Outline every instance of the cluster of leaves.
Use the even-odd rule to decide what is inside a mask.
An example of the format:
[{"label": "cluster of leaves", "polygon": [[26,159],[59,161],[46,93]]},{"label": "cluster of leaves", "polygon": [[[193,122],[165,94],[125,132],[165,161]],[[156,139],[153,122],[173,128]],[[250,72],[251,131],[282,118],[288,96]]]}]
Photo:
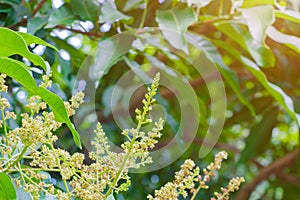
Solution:
[{"label": "cluster of leaves", "polygon": [[[110,137],[118,144],[123,142],[118,135],[112,135],[118,129],[112,122],[111,111],[118,107],[119,99],[113,100],[114,107],[110,108],[108,99],[117,79],[127,71],[138,68],[135,72],[144,82],[150,78],[144,72],[153,72],[144,64],[157,63],[167,73],[171,73],[169,69],[175,70],[184,76],[195,89],[199,101],[201,117],[197,138],[182,158],[197,157],[199,146],[209,125],[209,115],[212,102],[200,76],[184,57],[195,58],[193,46],[200,47],[218,68],[226,84],[227,118],[218,146],[225,147],[237,157],[227,166],[228,176],[221,177],[224,182],[232,177],[231,173],[237,171],[250,180],[256,176],[260,170],[276,161],[280,157],[298,148],[299,144],[299,117],[296,111],[300,111],[299,102],[299,80],[300,74],[298,68],[300,47],[299,30],[300,17],[298,0],[279,1],[275,0],[172,0],[160,1],[135,0],[117,1],[75,0],[62,2],[46,0],[1,0],[0,5],[0,25],[16,30],[25,31],[45,40],[54,46],[59,53],[51,46],[41,50],[39,44],[46,45],[36,38],[33,40],[29,34],[18,33],[23,39],[19,42],[8,37],[12,32],[5,28],[1,33],[1,46],[6,47],[1,50],[1,72],[10,75],[27,89],[29,93],[51,95],[38,87],[31,89],[27,85],[33,85],[32,78],[24,79],[13,70],[10,66],[28,64],[35,69],[38,65],[45,69],[44,63],[36,56],[25,51],[11,52],[9,44],[14,48],[27,46],[47,60],[52,69],[54,86],[50,89],[66,99],[70,96],[77,70],[87,56],[88,52],[96,46],[98,42],[115,34],[146,27],[157,27],[152,35],[145,29],[136,30],[136,40],[129,42],[130,52],[122,56],[115,55],[109,62],[105,63],[106,73],[101,79],[101,87],[97,92],[97,108],[99,108],[99,118],[103,123],[103,127],[111,133]],[[270,178],[263,176],[257,183],[266,179],[257,189],[253,188],[247,194],[254,199],[260,198],[295,199],[299,198],[299,183],[290,177],[298,176],[299,170],[297,166],[288,166],[288,170],[277,170],[274,177]],[[146,190],[138,184],[134,186],[135,190],[129,190],[128,196],[139,199],[168,180],[170,171],[174,171],[179,167],[180,159],[168,167],[154,173],[147,173],[144,177],[132,175],[133,182],[151,184],[150,188]],[[168,133],[162,138],[162,142],[169,142],[169,137],[173,137],[180,123],[180,109],[175,109],[178,105],[171,95],[165,95],[164,100],[160,99],[167,111],[168,115],[164,130]],[[18,96],[24,92],[21,86],[12,81],[8,83],[11,89],[9,98],[16,111],[26,110]],[[120,52],[120,47],[112,44],[106,52]],[[70,140],[66,138],[59,141],[60,145],[67,145],[73,150]],[[72,129],[65,114],[57,120],[65,123]],[[31,72],[38,82],[40,74],[35,71]],[[159,175],[159,182],[152,181],[151,176]],[[120,97],[128,92],[119,88]],[[47,102],[56,116],[55,106]],[[210,188],[214,189],[220,183],[214,183]],[[61,129],[57,131],[65,134],[66,129]],[[203,162],[210,162],[204,158]],[[76,139],[77,133],[73,130]]]}]

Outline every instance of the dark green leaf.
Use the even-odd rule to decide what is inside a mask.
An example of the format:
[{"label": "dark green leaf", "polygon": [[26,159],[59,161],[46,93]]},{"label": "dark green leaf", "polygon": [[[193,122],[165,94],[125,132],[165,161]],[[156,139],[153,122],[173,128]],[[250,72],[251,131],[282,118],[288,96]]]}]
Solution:
[{"label": "dark green leaf", "polygon": [[12,9],[9,13],[6,19],[6,26],[18,23],[19,22],[25,17],[30,17],[31,15],[31,14],[27,7],[26,7],[22,5],[13,5]]},{"label": "dark green leaf", "polygon": [[31,18],[28,20],[27,31],[28,33],[33,34],[34,34],[44,26],[48,23],[49,16],[40,16],[42,17],[37,17]]},{"label": "dark green leaf", "polygon": [[100,4],[95,0],[72,0],[70,3],[71,8],[74,14],[75,15],[79,16],[82,20],[89,20],[93,22],[96,20],[100,12]]},{"label": "dark green leaf", "polygon": [[57,121],[65,123],[71,131],[75,142],[78,147],[81,148],[80,136],[75,129],[68,116],[63,101],[56,95],[44,88],[37,86],[33,78],[27,69],[27,67],[24,63],[8,58],[0,57],[0,72],[6,74],[14,79],[24,86],[28,92],[40,96],[49,106],[53,112],[57,120]]},{"label": "dark green leaf", "polygon": [[270,141],[270,140],[272,133],[273,128],[277,122],[277,119],[278,109],[274,107],[269,107],[262,117],[262,120],[251,128],[249,136],[246,139],[246,145],[243,151],[242,151],[239,163],[244,163],[251,158],[258,156],[266,150]]},{"label": "dark green leaf", "polygon": [[12,5],[16,5],[20,4],[21,0],[1,0],[0,3]]},{"label": "dark green leaf", "polygon": [[197,20],[197,17],[192,7],[184,8],[178,7],[174,8],[175,9],[160,11],[162,10],[157,10],[156,15],[156,20],[165,38],[171,45],[180,50],[183,50],[184,52],[188,53],[188,48],[186,39],[185,34],[187,30],[187,28]]},{"label": "dark green leaf", "polygon": [[49,19],[49,21],[46,27],[44,28],[51,28],[56,26],[57,25],[69,25],[73,23],[76,18],[75,17],[70,9],[65,5],[62,6],[58,8],[59,9],[54,10]]},{"label": "dark green leaf", "polygon": [[2,172],[0,172],[0,199],[3,200],[15,200],[16,198],[16,192],[11,180],[9,176]]},{"label": "dark green leaf", "polygon": [[0,47],[1,45],[0,52],[0,56],[8,57],[9,56],[16,54],[18,54],[26,58],[31,61],[34,65],[40,66],[45,70],[46,70],[46,66],[44,60],[39,56],[30,52],[27,47],[27,45],[25,41],[21,35],[9,29],[5,28],[0,28]]}]

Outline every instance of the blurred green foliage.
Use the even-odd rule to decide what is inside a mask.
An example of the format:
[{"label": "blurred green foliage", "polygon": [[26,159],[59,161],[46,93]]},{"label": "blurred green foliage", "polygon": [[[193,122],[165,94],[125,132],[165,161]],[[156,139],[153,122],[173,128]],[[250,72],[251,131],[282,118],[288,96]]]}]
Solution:
[{"label": "blurred green foliage", "polygon": [[[108,64],[108,69],[101,78],[95,97],[97,116],[112,142],[118,144],[124,141],[119,135],[120,128],[115,124],[111,111],[118,108],[122,97],[114,100],[113,107],[109,108],[112,89],[123,75],[134,68],[137,76],[145,82],[148,74],[155,74],[155,68],[148,64],[155,60],[168,73],[167,69],[175,70],[190,83],[197,95],[200,115],[197,135],[185,153],[177,160],[168,166],[156,171],[145,173],[131,173],[132,184],[128,193],[119,195],[116,199],[144,199],[146,195],[169,180],[186,158],[192,158],[201,166],[206,166],[215,152],[222,148],[228,151],[232,159],[224,163],[223,172],[213,181],[209,190],[201,192],[201,199],[209,199],[209,195],[235,175],[246,177],[246,185],[256,178],[260,171],[274,163],[299,147],[299,117],[297,113],[300,109],[300,72],[299,68],[300,58],[300,17],[298,0],[277,1],[273,0],[205,0],[180,2],[176,0],[157,1],[129,0],[124,1],[118,0],[71,0],[67,1],[49,0],[0,0],[0,22],[1,26],[35,35],[57,48],[58,52],[48,47],[36,44],[28,45],[31,51],[41,56],[47,61],[53,72],[54,86],[50,89],[65,100],[72,95],[77,73],[85,62],[93,57],[92,51],[101,41],[122,32],[148,27],[156,27],[152,35],[145,29],[136,32],[138,40],[127,53]],[[178,55],[189,55],[192,59],[197,57],[189,38],[193,38],[217,67],[224,81],[226,92],[226,120],[220,137],[212,152],[204,158],[199,159],[198,154],[209,125],[212,104],[207,87],[202,77],[188,60]],[[300,174],[298,162],[292,162],[283,168],[275,170],[261,181],[249,194],[251,199],[300,199]],[[178,101],[166,87],[161,86],[158,102],[165,108],[168,116],[163,135],[158,148],[168,143],[175,135],[182,120]],[[17,113],[26,110],[23,105],[27,92],[17,82],[7,80],[10,84],[9,98]],[[58,133],[62,137],[57,145],[72,152],[77,151],[68,128],[63,128]],[[12,57],[33,67],[32,76],[40,81],[41,73],[37,63],[30,63],[24,55],[12,55]],[[143,88],[139,88],[131,98],[129,110],[133,111],[144,93]],[[115,51],[119,46],[113,46],[106,51]],[[8,41],[1,35],[1,45]],[[128,92],[119,88],[120,95]],[[210,80],[218,79],[212,73]],[[14,128],[17,124],[9,124]]]}]

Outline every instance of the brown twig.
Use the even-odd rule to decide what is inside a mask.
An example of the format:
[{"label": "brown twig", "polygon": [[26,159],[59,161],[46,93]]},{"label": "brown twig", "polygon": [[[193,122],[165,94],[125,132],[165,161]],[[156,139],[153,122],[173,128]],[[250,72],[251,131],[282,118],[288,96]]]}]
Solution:
[{"label": "brown twig", "polygon": [[[23,18],[21,21],[15,24],[9,26],[7,27],[13,30],[17,30],[19,27],[24,25],[27,24],[28,20],[27,18]],[[46,2],[48,0],[42,0],[35,8],[32,13],[31,17],[34,17],[37,13],[42,7]]]},{"label": "brown twig", "polygon": [[103,36],[103,34],[94,32],[89,32],[83,31],[76,29],[69,28],[61,25],[57,25],[57,26],[54,27],[56,28],[66,30],[76,33],[78,33],[84,35],[95,37],[99,38]]},{"label": "brown twig", "polygon": [[297,149],[292,152],[281,158],[280,158],[268,166],[260,170],[260,171],[254,178],[254,179],[244,186],[243,186],[235,197],[235,199],[240,200],[248,200],[252,192],[260,182],[266,179],[271,175],[273,174],[275,175],[281,171],[285,168],[286,168],[293,165],[296,161],[299,151],[299,149]]},{"label": "brown twig", "polygon": [[32,14],[32,16],[33,18],[42,7],[46,2],[48,0],[41,0],[41,1],[36,7],[33,11]]},{"label": "brown twig", "polygon": [[276,175],[280,180],[285,182],[296,186],[300,188],[300,177],[298,175],[292,174],[287,174],[281,171],[281,172],[276,173]]}]

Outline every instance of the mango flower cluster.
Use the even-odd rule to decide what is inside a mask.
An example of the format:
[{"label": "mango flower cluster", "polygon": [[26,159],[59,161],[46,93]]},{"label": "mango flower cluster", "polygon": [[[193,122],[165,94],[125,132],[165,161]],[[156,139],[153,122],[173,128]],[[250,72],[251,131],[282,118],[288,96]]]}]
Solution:
[{"label": "mango flower cluster", "polygon": [[[216,176],[215,170],[220,170],[223,159],[227,159],[227,154],[224,150],[215,155],[214,162],[210,163],[204,170],[203,168],[204,177],[200,173],[200,168],[196,166],[195,162],[189,159],[184,162],[181,166],[180,171],[176,172],[175,175],[174,180],[165,184],[162,188],[154,191],[154,196],[148,194],[147,198],[151,200],[160,200],[164,199],[177,200],[181,196],[185,198],[189,196],[189,191],[191,194],[191,200],[194,200],[201,189],[207,189],[210,187],[206,184],[211,180],[211,178]],[[227,188],[221,188],[222,193],[215,193],[217,200],[227,200],[229,197],[229,193],[234,191],[238,189],[240,184],[245,181],[244,178],[237,177],[230,180],[229,184],[228,184]],[[214,197],[212,200],[216,200]]]},{"label": "mango flower cluster", "polygon": [[[3,117],[0,125],[4,126],[5,132],[1,137],[0,153],[2,157],[0,161],[0,172],[4,172],[9,174],[17,172],[19,174],[14,177],[14,181],[17,187],[22,187],[25,192],[29,193],[32,199],[39,199],[42,194],[55,197],[60,200],[68,200],[74,198],[78,198],[86,200],[105,199],[114,192],[126,191],[130,185],[130,178],[128,175],[128,168],[136,168],[152,162],[149,151],[158,142],[157,138],[161,137],[160,131],[162,130],[164,121],[160,119],[152,124],[152,120],[148,116],[149,111],[152,110],[152,106],[155,101],[154,96],[156,95],[159,81],[159,74],[157,74],[143,101],[143,106],[141,110],[136,110],[137,128],[123,130],[122,134],[128,139],[121,145],[123,152],[118,153],[111,151],[108,140],[99,122],[95,131],[95,137],[91,143],[94,147],[94,151],[90,152],[89,156],[94,162],[88,165],[84,163],[85,155],[81,153],[75,153],[72,155],[66,150],[58,148],[53,144],[59,139],[53,132],[61,127],[61,123],[56,121],[53,112],[47,110],[47,104],[38,96],[31,96],[28,100],[27,107],[30,113],[24,113],[20,114],[21,120],[20,126],[12,130],[6,130],[6,121],[11,118],[16,120],[16,113],[8,111],[10,104],[6,98],[0,98],[0,107]],[[83,102],[84,94],[80,91],[68,101],[64,102],[65,107],[69,116],[75,115],[75,111]],[[53,182],[48,172],[54,173],[58,173],[61,177],[63,184],[63,188],[58,188]],[[1,92],[7,92],[7,87],[5,84],[5,75],[0,74],[0,88]],[[45,88],[51,86],[50,76],[43,76],[43,81],[39,86]],[[146,132],[142,131],[142,126],[149,123],[154,126],[150,131]],[[29,166],[23,165],[25,159]]]}]

